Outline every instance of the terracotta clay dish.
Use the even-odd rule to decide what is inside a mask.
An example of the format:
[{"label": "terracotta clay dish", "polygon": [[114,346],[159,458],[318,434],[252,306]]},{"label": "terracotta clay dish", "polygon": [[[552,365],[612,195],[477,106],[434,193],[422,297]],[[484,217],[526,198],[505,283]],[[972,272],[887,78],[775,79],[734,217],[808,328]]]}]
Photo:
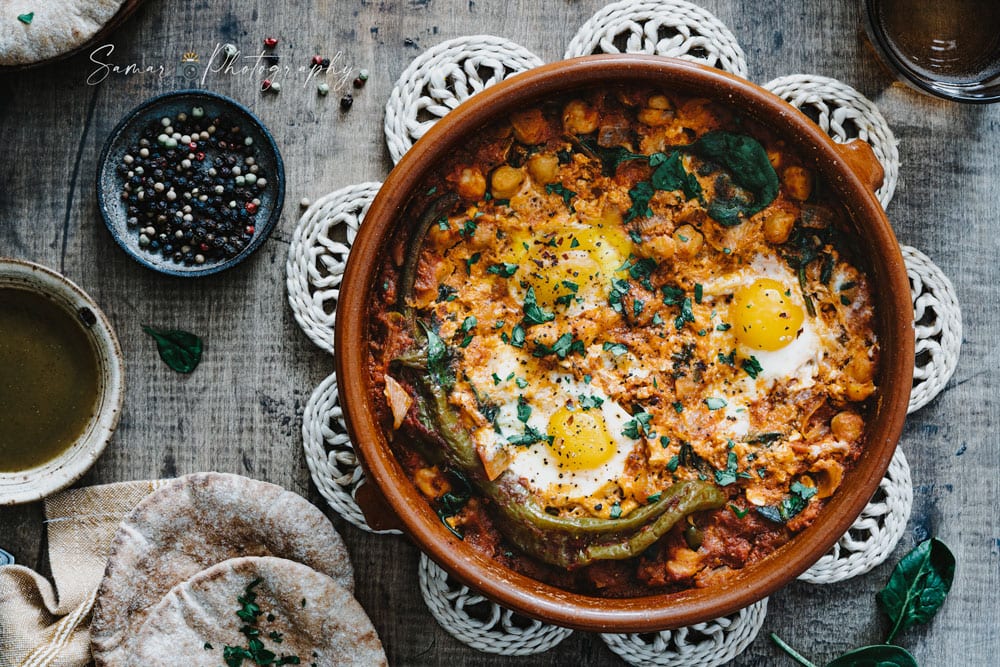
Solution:
[{"label": "terracotta clay dish", "polygon": [[[908,281],[898,243],[873,192],[881,180],[881,169],[868,146],[859,141],[844,145],[835,144],[809,119],[772,94],[748,82],[716,70],[678,60],[652,56],[601,56],[581,58],[540,67],[491,87],[467,101],[434,126],[404,157],[388,178],[373,203],[353,247],[345,273],[338,309],[336,340],[338,375],[353,379],[340,385],[340,395],[350,434],[370,481],[368,494],[359,497],[372,525],[398,524],[430,557],[462,582],[504,606],[547,622],[591,631],[612,632],[641,632],[689,625],[726,615],[767,596],[796,577],[823,555],[842,536],[870,500],[889,463],[903,427],[912,380],[913,362],[913,323]],[[802,169],[815,174],[828,200],[835,202],[841,213],[844,234],[853,240],[854,249],[851,260],[867,286],[871,304],[870,329],[878,343],[877,365],[873,382],[878,392],[847,400],[864,402],[864,429],[852,450],[850,463],[830,494],[822,493],[822,483],[808,478],[809,488],[799,485],[800,500],[806,501],[818,492],[823,496],[823,503],[814,501],[808,521],[802,521],[791,536],[775,542],[777,546],[761,557],[749,559],[740,567],[681,588],[627,592],[602,597],[575,586],[562,585],[556,576],[531,576],[533,571],[499,548],[490,556],[478,537],[490,531],[470,532],[474,539],[463,539],[453,520],[457,512],[433,503],[428,498],[454,502],[459,484],[451,477],[452,498],[446,498],[439,481],[431,476],[416,477],[407,439],[419,439],[420,418],[412,416],[409,403],[398,393],[407,389],[385,380],[384,368],[373,362],[372,350],[384,344],[375,333],[379,328],[372,323],[383,313],[376,304],[394,299],[392,266],[403,267],[400,282],[405,287],[407,271],[399,239],[428,232],[428,224],[421,224],[419,210],[431,209],[437,223],[428,237],[448,232],[449,212],[460,218],[463,212],[454,195],[449,201],[455,208],[440,212],[420,202],[453,186],[460,196],[466,182],[459,167],[451,179],[434,175],[443,169],[447,172],[456,155],[498,128],[503,128],[510,117],[517,146],[529,145],[523,157],[527,164],[533,154],[530,145],[542,142],[522,138],[529,131],[516,114],[557,100],[561,106],[569,99],[600,100],[592,92],[601,88],[656,90],[679,100],[705,100],[738,118],[736,128],[760,128],[760,134],[775,138],[762,140],[785,147]],[[728,185],[719,191],[721,181],[706,178],[721,163],[725,171],[728,157],[716,150],[705,163],[701,158],[678,157],[677,151],[697,154],[705,135],[700,132],[665,143],[667,148],[641,149],[641,159],[651,167],[666,164],[671,170],[670,178],[678,178],[692,187],[687,200],[720,200],[727,204],[745,195],[732,195]],[[425,358],[406,359],[405,345],[392,352],[400,364],[425,369],[429,375],[443,371],[431,365],[440,359],[441,336],[465,349],[472,341],[453,336],[451,329],[462,323],[462,333],[468,333],[477,326],[476,317],[463,320],[460,313],[452,326],[432,318],[424,324],[425,336],[415,327],[413,338],[419,343],[424,336]],[[627,512],[654,513],[653,506],[662,499],[657,491],[627,508],[625,500],[609,509],[606,503],[580,504],[570,512],[592,511],[583,524],[593,526],[622,519],[622,531],[611,533],[612,541],[619,540],[629,522]],[[591,555],[621,548],[621,544],[597,543],[594,549],[572,536],[562,538],[557,556],[537,547],[535,555],[550,566],[573,568],[588,564]],[[591,355],[590,344],[565,335],[567,344],[560,346],[555,339],[543,344],[522,332],[511,331],[512,347],[528,349],[534,343],[535,357],[549,357],[554,369],[559,361]],[[700,505],[692,504],[695,510],[721,510],[720,488],[733,501],[735,482],[726,477],[738,475],[735,465],[724,466],[726,454],[722,451],[722,463],[716,462],[702,472],[699,488],[715,498]],[[546,288],[541,282],[529,287],[534,279],[526,274],[512,292],[528,290],[523,306],[524,327],[549,323],[553,307],[541,301],[558,293],[544,295]],[[482,464],[473,457],[465,470],[487,506],[517,496],[494,492],[493,482],[503,470],[489,470],[493,462],[479,450]],[[529,430],[532,408],[519,396],[517,403],[516,421],[523,423],[524,435],[513,437],[502,429],[498,418],[492,429],[509,441],[504,445],[540,445],[546,439],[540,429]],[[563,179],[538,190],[551,196],[552,203],[571,205],[584,212],[593,199],[572,200],[578,194]],[[624,433],[633,440],[654,439],[648,431],[650,415],[645,421],[634,419],[640,414],[635,406],[626,404],[621,419],[633,418],[623,430],[618,423],[613,432]],[[764,501],[745,504],[751,498],[740,496],[734,513],[750,511],[755,504],[760,515],[778,525],[794,516],[793,511],[781,503],[768,514]],[[718,209],[705,224],[735,227],[763,209],[744,206],[737,216]],[[608,144],[587,144],[602,141],[599,131],[594,139],[582,138],[588,131],[580,131],[570,142],[582,145],[580,151],[595,160],[603,148],[620,149]],[[718,423],[719,410],[728,404],[715,394],[689,406],[689,413],[699,409]],[[534,262],[541,270],[544,262],[528,252],[530,256],[490,265],[491,273],[513,278],[517,262]],[[507,168],[506,176],[520,168],[517,164],[498,167],[494,161],[489,168],[494,190],[493,198],[506,202],[508,197],[497,195],[497,175]],[[465,257],[463,273],[471,280],[487,271],[486,267],[471,268],[480,258],[480,252]],[[538,543],[538,534],[526,535],[515,527],[504,535],[517,545]],[[640,527],[637,540],[628,539],[627,549],[642,549],[644,554],[632,553],[627,557],[643,556],[650,543]],[[646,102],[650,117],[672,113],[669,102]],[[629,232],[634,243],[652,243],[645,226]],[[589,159],[581,155],[574,157],[565,149],[559,164],[582,165]],[[643,303],[625,299],[629,311],[621,316],[639,318]],[[457,388],[463,381],[470,384],[476,368],[469,366],[452,382]],[[478,215],[495,216],[500,204],[490,203],[487,195]],[[476,214],[467,214],[474,223],[456,234],[457,243],[474,234]],[[621,268],[608,268],[606,273],[625,270],[637,261],[645,249],[636,256],[623,251],[628,260]],[[634,204],[642,189],[633,187],[627,194],[620,193],[620,201]],[[627,221],[650,216],[643,206],[625,215]],[[495,263],[498,252],[488,245],[482,247],[481,256]],[[814,308],[805,291],[805,278],[800,268],[799,280],[803,288],[804,307]],[[663,498],[680,497],[686,489],[663,489]],[[422,267],[410,270],[410,283],[427,275]],[[387,418],[386,402],[395,402],[402,409]],[[400,316],[420,307],[407,302],[400,306]],[[676,331],[682,330],[686,317],[682,309],[677,317]],[[558,507],[546,506],[543,511],[560,520]],[[518,514],[494,507],[491,517]],[[756,380],[755,358],[750,356],[749,375]],[[604,350],[618,357],[614,343],[605,342]],[[554,532],[560,522],[539,517]],[[739,295],[726,297],[725,309],[738,301]],[[701,305],[702,287],[699,283],[693,296]],[[581,278],[574,286],[582,296],[586,289]],[[476,403],[484,404],[474,385],[471,390]],[[562,242],[554,236],[547,245],[557,249]],[[651,189],[680,192],[680,188],[656,186]],[[504,231],[495,236],[509,251],[512,244],[502,241]],[[674,477],[675,486],[695,483]],[[435,402],[435,390],[432,385],[425,393]],[[636,157],[623,157],[619,151],[616,165]],[[397,430],[409,417],[412,428]],[[662,447],[676,447],[676,443],[667,438]],[[500,385],[504,378],[495,375],[491,384]],[[637,285],[648,276],[632,275]],[[702,185],[690,182],[695,176],[696,169]],[[688,243],[688,239],[675,237],[674,243]],[[659,151],[655,162],[649,158],[653,150]],[[448,300],[446,289],[437,303]],[[573,300],[563,295],[563,307]],[[529,533],[537,527],[537,521],[526,529]],[[563,112],[562,121],[565,128],[568,112]],[[793,300],[800,298],[788,292],[784,295]],[[624,247],[630,242],[626,239],[616,245]],[[536,433],[532,443],[523,439]],[[604,197],[590,190],[588,196]],[[575,247],[567,240],[567,252]],[[559,142],[558,136],[545,150]],[[700,547],[692,545],[688,551],[697,551]],[[437,312],[448,314],[444,305]],[[549,447],[553,445],[553,436],[548,436]],[[540,409],[537,403],[534,407],[536,417]],[[438,407],[448,403],[437,399]],[[831,428],[829,414],[824,421]],[[570,207],[570,217],[578,214]],[[478,342],[467,349],[475,351]],[[807,214],[796,212],[800,219]],[[498,319],[496,329],[503,328]],[[484,228],[490,222],[483,218]],[[542,331],[542,325],[531,331]],[[452,455],[451,462],[461,457]]]}]

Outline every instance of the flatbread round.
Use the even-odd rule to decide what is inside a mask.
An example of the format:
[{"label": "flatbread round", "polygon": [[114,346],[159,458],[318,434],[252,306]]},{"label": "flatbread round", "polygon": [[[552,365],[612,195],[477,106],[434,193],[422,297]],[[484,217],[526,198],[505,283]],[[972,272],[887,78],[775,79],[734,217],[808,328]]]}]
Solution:
[{"label": "flatbread round", "polygon": [[224,473],[199,473],[178,478],[143,500],[121,524],[111,546],[108,564],[98,592],[91,629],[91,650],[98,666],[115,667],[124,664],[136,631],[142,625],[148,611],[174,586],[219,562],[240,556],[274,556],[301,562],[329,576],[347,590],[353,591],[353,570],[342,539],[322,512],[303,498],[276,485]]},{"label": "flatbread round", "polygon": [[[0,66],[25,65],[55,57],[69,52],[85,44],[117,13],[125,0],[7,0],[0,4]],[[31,15],[29,23],[22,21],[18,17]]]},{"label": "flatbread round", "polygon": [[[265,557],[228,560],[205,570],[175,587],[150,611],[134,642],[134,650],[126,664],[130,667],[172,667],[176,665],[214,667],[224,664],[225,648],[250,649],[248,637],[242,630],[256,630],[263,649],[274,653],[277,658],[297,656],[301,665],[370,667],[387,664],[385,653],[374,628],[364,610],[351,594],[328,577],[304,565],[283,559]],[[247,601],[259,607],[259,614],[248,613]]]}]

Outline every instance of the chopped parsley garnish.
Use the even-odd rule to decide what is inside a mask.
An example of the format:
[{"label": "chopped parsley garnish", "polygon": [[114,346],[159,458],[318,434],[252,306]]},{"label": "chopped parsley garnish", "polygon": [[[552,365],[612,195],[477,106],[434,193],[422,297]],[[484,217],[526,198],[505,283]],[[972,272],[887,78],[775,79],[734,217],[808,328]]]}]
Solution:
[{"label": "chopped parsley garnish", "polygon": [[742,360],[741,367],[750,377],[756,379],[763,369],[756,357],[750,356],[749,358]]},{"label": "chopped parsley garnish", "polygon": [[658,312],[653,315],[651,322],[655,325],[662,325],[664,322],[659,312]]},{"label": "chopped parsley garnish", "polygon": [[762,433],[751,435],[744,439],[744,442],[751,444],[760,444],[769,445],[779,440],[783,437],[783,434],[779,432],[765,432]]},{"label": "chopped parsley garnish", "polygon": [[670,441],[669,437],[665,436],[660,436],[659,440],[660,442],[661,447],[665,449],[669,446],[670,442]]},{"label": "chopped parsley garnish", "polygon": [[614,311],[623,315],[623,309],[622,300],[626,294],[630,291],[631,285],[628,280],[620,279],[614,279],[611,284],[611,289],[609,293],[609,303]]},{"label": "chopped parsley garnish", "polygon": [[543,357],[553,354],[557,355],[560,359],[564,359],[571,353],[575,352],[581,354],[585,354],[586,350],[582,340],[575,339],[571,333],[568,332],[561,335],[551,347],[543,344],[536,340],[535,343],[536,347],[532,354],[536,357]]},{"label": "chopped parsley garnish", "polygon": [[519,265],[515,263],[505,263],[493,264],[487,268],[487,273],[498,275],[507,279],[515,274],[519,267]]},{"label": "chopped parsley garnish", "polygon": [[603,350],[610,351],[613,356],[618,357],[628,352],[628,347],[622,343],[604,342],[603,346]]},{"label": "chopped parsley garnish", "polygon": [[464,319],[460,329],[463,333],[467,333],[474,328],[478,324],[476,316],[469,316]]},{"label": "chopped parsley garnish", "polygon": [[525,316],[524,321],[527,326],[531,326],[546,323],[555,319],[555,314],[546,311],[537,304],[535,292],[533,287],[528,287],[524,300],[523,309]]},{"label": "chopped parsley garnish", "polygon": [[667,470],[671,472],[675,472],[680,464],[679,457],[675,454],[668,462],[666,465]]},{"label": "chopped parsley garnish", "polygon": [[644,301],[637,299],[633,300],[633,314],[636,318],[640,315],[644,307]]},{"label": "chopped parsley garnish", "polygon": [[678,401],[672,403],[672,407],[674,408],[675,412],[679,414],[683,412],[684,407],[682,403]]},{"label": "chopped parsley garnish", "polygon": [[513,328],[511,336],[510,344],[515,347],[519,348],[523,348],[526,338],[525,330],[522,325],[518,324]]},{"label": "chopped parsley garnish", "polygon": [[643,241],[641,234],[635,230],[629,230],[628,234],[630,238],[633,242],[640,245]]},{"label": "chopped parsley garnish", "polygon": [[736,350],[734,349],[727,355],[722,353],[718,353],[717,358],[719,363],[731,366],[734,366],[735,362],[735,354]]},{"label": "chopped parsley garnish", "polygon": [[727,505],[737,517],[737,518],[742,519],[746,516],[749,511],[749,508],[744,508],[742,509],[732,504]]},{"label": "chopped parsley garnish", "polygon": [[611,519],[617,519],[621,517],[622,513],[620,503],[616,502],[611,506],[609,515]]},{"label": "chopped parsley garnish", "polygon": [[471,267],[479,261],[481,257],[481,252],[477,252],[464,261],[466,265],[467,274],[471,275]]},{"label": "chopped parsley garnish", "polygon": [[532,408],[527,402],[523,395],[520,395],[517,400],[517,419],[523,423],[527,423],[528,420],[532,412]]},{"label": "chopped parsley garnish", "polygon": [[442,231],[448,231],[450,228],[450,223],[448,218],[444,216],[438,219],[437,224],[438,228]]},{"label": "chopped parsley garnish", "polygon": [[675,320],[675,326],[678,330],[682,328],[686,322],[694,322],[695,320],[692,307],[692,302],[690,297],[686,297],[682,300],[680,313]]},{"label": "chopped parsley garnish", "polygon": [[570,293],[560,296],[555,299],[555,303],[562,305],[569,305],[579,290],[579,285],[573,281],[563,280],[560,285],[570,291]]},{"label": "chopped parsley garnish", "polygon": [[726,407],[727,403],[724,399],[715,397],[710,397],[703,400],[705,404],[709,410],[717,410]]},{"label": "chopped parsley garnish", "polygon": [[662,492],[657,492],[647,497],[647,503],[653,503],[658,502],[662,496]]},{"label": "chopped parsley garnish", "polygon": [[465,221],[461,230],[460,231],[460,235],[464,237],[470,237],[474,235],[479,225],[472,219],[470,219]]},{"label": "chopped parsley garnish", "polygon": [[522,389],[527,387],[529,383],[528,382],[525,378],[517,377],[516,379],[515,377],[515,382],[519,388],[523,388]]},{"label": "chopped parsley garnish", "polygon": [[720,323],[720,324],[716,326],[716,330],[722,332],[729,331],[727,330],[731,329],[732,325],[728,323]]},{"label": "chopped parsley garnish", "polygon": [[730,450],[727,457],[727,465],[725,469],[715,471],[715,481],[721,486],[727,486],[736,482],[737,478],[738,460],[736,453]]},{"label": "chopped parsley garnish", "polygon": [[[243,594],[236,598],[241,607],[235,612],[244,624],[239,630],[247,639],[247,647],[223,646],[223,659],[228,667],[240,667],[246,659],[255,665],[287,665],[300,664],[300,658],[294,655],[278,655],[266,648],[261,638],[261,631],[257,626],[259,618],[263,613],[256,601],[258,595],[254,590],[263,580],[259,578],[249,583]],[[280,632],[272,632],[266,635],[276,643],[280,643],[284,640]],[[206,641],[203,646],[205,650],[212,650],[212,645]],[[305,598],[301,605],[305,606]],[[274,617],[269,615],[269,619]]]},{"label": "chopped parsley garnish", "polygon": [[499,385],[503,380],[498,374],[494,372],[491,376],[495,386]]},{"label": "chopped parsley garnish", "polygon": [[438,288],[438,295],[437,302],[446,301],[454,301],[457,297],[457,289],[445,284],[440,284]]},{"label": "chopped parsley garnish", "polygon": [[649,427],[652,417],[650,413],[644,411],[640,411],[635,413],[632,420],[627,422],[623,430],[623,435],[632,439],[637,439],[650,433]]},{"label": "chopped parsley garnish", "polygon": [[580,396],[578,403],[584,411],[591,409],[598,408],[604,403],[604,399],[595,395],[589,395],[585,396]]},{"label": "chopped parsley garnish", "polygon": [[572,200],[577,194],[577,193],[567,188],[560,183],[556,182],[547,184],[545,187],[546,192],[550,194],[556,194],[561,196],[565,204],[569,205]]},{"label": "chopped parsley garnish", "polygon": [[696,283],[694,287],[694,295],[696,303],[701,304],[703,297],[703,287],[700,283]]},{"label": "chopped parsley garnish", "polygon": [[685,293],[681,288],[669,285],[663,285],[660,289],[663,296],[663,301],[664,305],[674,305],[679,304],[684,297]]}]

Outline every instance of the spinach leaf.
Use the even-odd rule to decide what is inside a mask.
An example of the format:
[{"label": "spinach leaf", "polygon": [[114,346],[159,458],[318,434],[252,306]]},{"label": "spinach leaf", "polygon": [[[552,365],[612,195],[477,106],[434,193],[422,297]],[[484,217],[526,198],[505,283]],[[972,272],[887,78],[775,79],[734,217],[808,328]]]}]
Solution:
[{"label": "spinach leaf", "polygon": [[[850,651],[827,663],[825,667],[918,667],[917,662],[911,654],[902,648],[892,645],[872,645]],[[797,662],[805,667],[818,667],[803,656],[782,640],[775,633],[771,633],[771,639],[784,651]]]},{"label": "spinach leaf", "polygon": [[946,545],[935,537],[921,543],[900,561],[883,590],[875,596],[879,605],[894,624],[886,640],[890,644],[899,632],[915,624],[927,623],[942,604],[950,589],[953,579],[955,567],[955,558]]},{"label": "spinach leaf", "polygon": [[667,191],[682,191],[688,200],[701,195],[701,187],[696,177],[684,168],[680,153],[674,151],[669,154],[657,153],[650,156],[649,163],[654,169],[650,181],[655,189]]},{"label": "spinach leaf", "polygon": [[585,138],[580,140],[580,144],[588,151],[597,157],[602,162],[602,170],[605,176],[614,176],[617,168],[621,162],[638,159],[646,159],[649,157],[645,154],[633,153],[621,146],[605,147],[600,146],[594,138]]},{"label": "spinach leaf", "polygon": [[193,372],[197,367],[201,358],[203,346],[202,339],[191,333],[180,330],[159,330],[149,326],[143,326],[143,331],[155,339],[161,359],[174,371],[187,374]]},{"label": "spinach leaf", "polygon": [[766,152],[759,142],[749,136],[723,131],[713,131],[706,134],[686,149],[704,159],[719,165],[728,172],[734,183],[752,195],[752,202],[738,195],[710,202],[708,214],[723,226],[735,226],[742,221],[741,216],[748,217],[762,210],[776,198],[779,190],[779,179],[769,160]]},{"label": "spinach leaf", "polygon": [[850,651],[838,657],[826,665],[826,667],[918,667],[916,660],[909,652],[902,648],[892,645],[872,645]]}]

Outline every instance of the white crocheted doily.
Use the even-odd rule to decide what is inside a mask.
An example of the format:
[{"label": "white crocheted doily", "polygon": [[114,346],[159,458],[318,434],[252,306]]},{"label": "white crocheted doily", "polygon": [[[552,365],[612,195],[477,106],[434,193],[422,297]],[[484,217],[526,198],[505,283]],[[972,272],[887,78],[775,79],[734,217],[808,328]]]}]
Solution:
[{"label": "white crocheted doily", "polygon": [[755,639],[764,621],[768,599],[765,598],[731,615],[686,627],[653,633],[615,634],[601,634],[602,638],[610,649],[631,665],[669,667],[714,667],[727,663],[745,650]]},{"label": "white crocheted doily", "polygon": [[819,559],[811,568],[798,578],[814,584],[827,584],[839,582],[867,572],[884,561],[890,555],[902,536],[911,511],[913,495],[909,466],[900,446],[896,451],[876,493],[858,518],[828,553]]},{"label": "white crocheted doily", "polygon": [[490,35],[476,35],[448,40],[429,49],[415,58],[398,79],[387,102],[384,128],[388,147],[393,161],[398,162],[406,151],[438,120],[474,94],[512,75],[543,64],[541,59],[523,47],[508,40]]},{"label": "white crocheted doily", "polygon": [[428,608],[441,627],[458,640],[479,651],[513,656],[540,653],[550,649],[572,634],[572,630],[539,622],[498,606],[459,583],[452,580],[448,574],[425,555],[421,554],[418,574],[421,593]]},{"label": "white crocheted doily", "polygon": [[962,340],[961,310],[951,280],[924,254],[911,246],[903,246],[902,251],[911,285],[911,295],[914,303],[915,341],[916,362],[914,372],[914,383],[910,398],[909,409],[911,413],[927,404],[942,391],[956,369]]},{"label": "white crocheted doily", "polygon": [[746,79],[748,70],[744,53],[732,32],[715,16],[701,7],[683,0],[625,0],[607,5],[591,17],[579,30],[569,44],[564,57],[569,58],[600,53],[637,53],[676,57],[715,67]]},{"label": "white crocheted doily", "polygon": [[883,207],[887,207],[893,196],[898,181],[899,157],[897,142],[883,115],[873,103],[853,88],[836,79],[815,75],[798,74],[775,79],[763,85],[765,89],[784,99],[810,117],[835,141],[845,143],[857,137],[870,145],[884,169],[884,182],[875,193]]},{"label": "white crocheted doily", "polygon": [[[391,156],[395,162],[439,119],[470,96],[507,77],[543,62],[524,48],[503,38],[482,35],[448,40],[419,55],[401,75],[386,106],[385,133]],[[704,9],[680,0],[627,0],[606,6],[583,25],[566,50],[566,58],[600,52],[658,53],[700,62],[746,77],[746,57],[728,28]],[[332,353],[336,300],[350,244],[380,184],[367,183],[333,192],[309,207],[296,229],[286,265],[289,302],[298,323],[314,343]],[[454,581],[424,555],[419,566],[420,589],[431,613],[450,634],[477,650],[508,655],[524,655],[549,650],[572,632],[530,620],[492,603]],[[885,169],[885,181],[876,194],[884,207],[889,204],[896,186],[899,162],[895,139],[878,109],[852,87],[827,77],[796,75],[777,79],[764,86],[813,118],[835,141],[867,140]],[[914,298],[917,354],[910,412],[932,400],[954,372],[961,340],[961,317],[951,284],[935,265],[915,249],[903,247]],[[905,456],[898,450],[878,491],[848,533],[801,578],[816,583],[831,583],[864,573],[884,560],[899,540],[909,515],[913,495]],[[645,634],[601,635],[608,646],[630,664],[708,667],[729,661],[753,642],[767,612],[765,599],[730,616],[676,630]],[[336,376],[331,374],[316,390],[307,405],[303,421],[304,448],[312,478],[331,507],[354,525],[370,531],[353,495],[365,480],[346,433],[336,391]]]},{"label": "white crocheted doily", "polygon": [[346,520],[365,531],[386,534],[401,534],[398,530],[376,531],[369,526],[355,498],[356,490],[365,483],[364,473],[357,459],[344,422],[337,389],[337,378],[335,373],[327,377],[314,391],[306,405],[303,416],[303,442],[307,463],[312,479],[330,507]]},{"label": "white crocheted doily", "polygon": [[339,289],[350,248],[365,214],[381,183],[371,182],[340,189],[321,198],[309,207],[300,220],[294,232],[286,262],[286,282],[289,303],[297,322],[305,333],[316,345],[332,354],[334,350],[334,326]]}]

